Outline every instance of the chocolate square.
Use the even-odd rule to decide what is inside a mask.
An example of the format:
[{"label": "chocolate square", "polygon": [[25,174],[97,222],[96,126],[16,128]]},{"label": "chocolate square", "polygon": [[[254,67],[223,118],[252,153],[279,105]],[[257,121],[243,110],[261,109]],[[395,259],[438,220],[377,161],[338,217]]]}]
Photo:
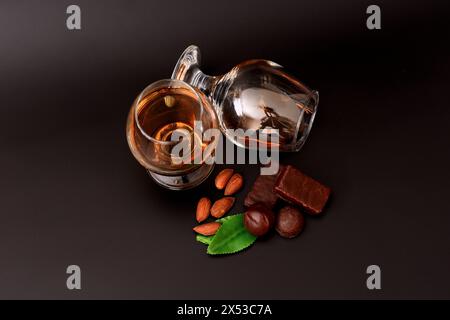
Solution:
[{"label": "chocolate square", "polygon": [[244,202],[244,206],[248,208],[249,207],[257,203],[261,203],[268,207],[269,209],[273,209],[279,197],[274,193],[274,186],[278,176],[279,176],[285,167],[280,165],[278,173],[273,175],[259,175],[256,179],[250,191],[245,198]]}]

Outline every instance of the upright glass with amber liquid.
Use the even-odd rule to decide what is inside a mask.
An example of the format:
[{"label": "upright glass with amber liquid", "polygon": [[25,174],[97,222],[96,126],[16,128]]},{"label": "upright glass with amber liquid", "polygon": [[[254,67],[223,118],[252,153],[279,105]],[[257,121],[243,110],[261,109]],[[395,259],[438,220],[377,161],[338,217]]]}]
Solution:
[{"label": "upright glass with amber liquid", "polygon": [[[211,143],[216,145],[217,141],[202,141],[204,131],[213,128],[217,128],[217,121],[215,113],[209,102],[203,94],[186,83],[178,80],[160,80],[148,86],[135,100],[129,114],[127,124],[127,138],[129,146],[134,156],[142,166],[146,168],[155,181],[166,188],[178,190],[192,188],[205,180],[213,169],[213,164],[205,164],[204,153],[205,148],[211,149]],[[188,142],[187,147],[179,148],[182,142]]]}]

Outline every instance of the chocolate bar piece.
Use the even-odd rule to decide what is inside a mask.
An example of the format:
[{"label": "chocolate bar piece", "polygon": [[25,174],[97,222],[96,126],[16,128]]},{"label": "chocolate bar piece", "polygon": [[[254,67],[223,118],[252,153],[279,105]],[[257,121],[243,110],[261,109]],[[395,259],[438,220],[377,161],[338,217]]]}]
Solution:
[{"label": "chocolate bar piece", "polygon": [[331,189],[325,186],[304,174],[299,170],[294,167],[289,165],[279,176],[275,184],[274,189],[277,195],[284,200],[301,207],[310,214],[316,215],[321,213],[330,195]]},{"label": "chocolate bar piece", "polygon": [[244,202],[244,206],[248,208],[249,207],[257,203],[261,203],[265,205],[268,209],[273,209],[278,199],[278,197],[275,193],[273,189],[278,176],[279,176],[284,169],[284,167],[280,165],[278,173],[273,175],[259,175],[256,179],[250,191],[245,198]]}]

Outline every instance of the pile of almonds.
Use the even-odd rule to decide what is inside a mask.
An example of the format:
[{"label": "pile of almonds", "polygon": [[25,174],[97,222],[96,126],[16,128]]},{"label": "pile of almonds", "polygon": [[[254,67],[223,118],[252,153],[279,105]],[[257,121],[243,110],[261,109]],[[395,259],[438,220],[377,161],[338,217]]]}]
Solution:
[{"label": "pile of almonds", "polygon": [[[233,207],[235,200],[233,196],[241,189],[244,183],[242,175],[233,171],[235,170],[227,168],[219,172],[215,179],[215,185],[218,190],[224,190],[224,197],[216,201],[212,204],[211,200],[207,197],[202,197],[197,204],[196,217],[197,222],[200,223],[206,220],[210,215],[217,219],[223,216]],[[193,228],[194,231],[200,234],[207,236],[214,235],[220,226],[220,223],[216,222],[210,222],[201,224]]]}]

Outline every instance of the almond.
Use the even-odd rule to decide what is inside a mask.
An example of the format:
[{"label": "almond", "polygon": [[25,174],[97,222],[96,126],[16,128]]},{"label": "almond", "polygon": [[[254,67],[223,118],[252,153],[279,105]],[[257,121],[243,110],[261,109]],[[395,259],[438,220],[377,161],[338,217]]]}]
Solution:
[{"label": "almond", "polygon": [[209,198],[205,197],[202,197],[199,201],[197,205],[196,215],[196,219],[199,223],[207,219],[209,215],[211,206],[211,202]]},{"label": "almond", "polygon": [[207,236],[214,235],[217,231],[221,225],[220,223],[216,222],[209,222],[211,223],[207,223],[200,225],[199,225],[193,228],[193,230],[197,233]]},{"label": "almond", "polygon": [[234,172],[234,170],[232,169],[223,169],[223,170],[219,172],[215,179],[215,184],[216,188],[220,190],[224,189]]},{"label": "almond", "polygon": [[229,211],[233,205],[235,201],[234,197],[224,197],[224,198],[217,200],[213,205],[211,209],[211,214],[213,217],[218,218],[222,217],[225,213]]},{"label": "almond", "polygon": [[235,173],[230,179],[227,184],[225,189],[224,194],[226,196],[232,195],[234,194],[242,188],[243,184],[243,177],[239,173]]}]

